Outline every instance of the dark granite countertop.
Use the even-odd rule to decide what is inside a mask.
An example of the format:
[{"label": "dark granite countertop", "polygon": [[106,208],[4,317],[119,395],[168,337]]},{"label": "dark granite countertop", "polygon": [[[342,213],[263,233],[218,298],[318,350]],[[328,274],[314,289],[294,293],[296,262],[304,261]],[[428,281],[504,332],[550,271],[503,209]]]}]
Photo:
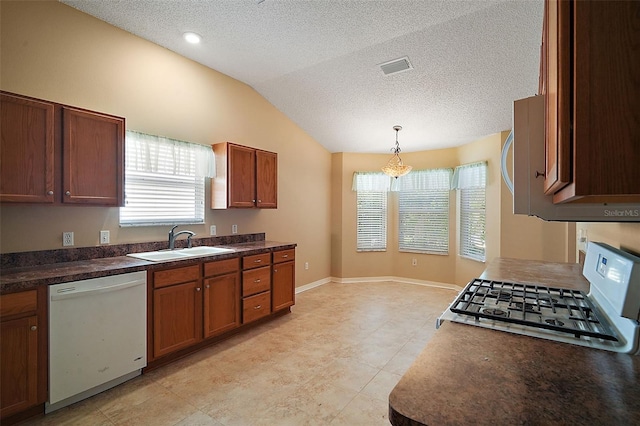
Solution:
[{"label": "dark granite countertop", "polygon": [[[462,424],[485,425],[635,425],[640,424],[640,357],[562,343],[445,321],[389,395],[389,417],[392,425],[458,425]],[[488,266],[480,278],[540,283],[544,285],[579,289],[588,292],[588,282],[582,277],[580,265],[505,259],[497,259]]]},{"label": "dark granite countertop", "polygon": [[[63,251],[50,251],[26,253],[17,253],[14,257],[21,259],[29,259],[25,262],[32,265],[24,266],[4,265],[0,273],[0,294],[28,290],[41,286],[118,274],[123,273],[194,264],[205,261],[212,261],[285,249],[295,248],[297,244],[261,240],[227,244],[218,246],[235,249],[231,252],[217,255],[197,257],[188,259],[158,262],[154,262],[138,259],[124,255],[114,255],[106,257],[91,258],[85,259],[96,254],[83,254],[95,248],[79,249],[81,255],[72,254],[80,260],[59,261],[55,263],[46,259],[60,260],[65,254],[69,259],[69,254]],[[144,244],[137,248],[127,245],[126,250],[132,252],[139,252],[156,250],[148,244]],[[116,254],[125,248],[115,248],[109,253]],[[19,265],[20,259],[12,263]],[[63,252],[57,256],[55,252]]]}]

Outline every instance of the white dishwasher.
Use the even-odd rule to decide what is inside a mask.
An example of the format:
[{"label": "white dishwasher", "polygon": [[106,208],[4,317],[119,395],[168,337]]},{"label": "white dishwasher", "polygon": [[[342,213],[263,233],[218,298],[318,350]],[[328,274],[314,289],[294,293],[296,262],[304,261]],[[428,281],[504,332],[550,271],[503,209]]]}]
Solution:
[{"label": "white dishwasher", "polygon": [[46,414],[111,388],[141,374],[141,369],[146,366],[146,272],[142,271],[54,285],[49,286],[49,399],[45,406]]}]

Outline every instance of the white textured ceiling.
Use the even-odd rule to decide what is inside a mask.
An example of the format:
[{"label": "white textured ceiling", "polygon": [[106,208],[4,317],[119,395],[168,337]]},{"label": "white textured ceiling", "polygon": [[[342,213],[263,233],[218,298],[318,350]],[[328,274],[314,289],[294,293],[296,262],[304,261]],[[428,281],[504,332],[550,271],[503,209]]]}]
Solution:
[{"label": "white textured ceiling", "polygon": [[[59,0],[66,4],[246,83],[252,87],[331,152],[388,153],[395,143],[394,124],[404,126],[398,137],[403,153],[461,145],[510,128],[513,100],[532,95],[537,91],[543,7],[543,0],[442,0],[384,0],[213,0]],[[408,55],[414,69],[385,77],[379,64]],[[185,31],[196,32],[204,38],[200,46],[189,45],[181,37]]]}]

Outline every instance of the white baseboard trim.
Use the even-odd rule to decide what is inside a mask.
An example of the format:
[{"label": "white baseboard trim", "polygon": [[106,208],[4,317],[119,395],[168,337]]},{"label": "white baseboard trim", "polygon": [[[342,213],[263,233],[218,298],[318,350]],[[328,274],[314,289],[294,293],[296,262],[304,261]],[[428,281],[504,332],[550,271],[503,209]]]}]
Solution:
[{"label": "white baseboard trim", "polygon": [[379,277],[366,277],[344,278],[331,277],[316,281],[296,288],[296,294],[300,293],[330,282],[334,282],[344,284],[368,282],[393,282],[419,285],[450,290],[457,292],[459,292],[464,288],[454,284],[444,283],[400,277],[388,276],[383,276]]},{"label": "white baseboard trim", "polygon": [[297,294],[311,289],[328,283],[332,282],[332,278],[328,277],[330,278],[326,278],[298,287],[295,288],[295,293]]}]

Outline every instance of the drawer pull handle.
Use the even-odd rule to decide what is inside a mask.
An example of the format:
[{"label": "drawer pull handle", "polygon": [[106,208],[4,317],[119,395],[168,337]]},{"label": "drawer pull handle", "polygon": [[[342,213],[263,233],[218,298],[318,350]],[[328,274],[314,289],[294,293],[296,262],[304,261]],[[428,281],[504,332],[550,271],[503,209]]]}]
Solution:
[{"label": "drawer pull handle", "polygon": [[261,305],[258,305],[254,307],[254,310],[257,310],[261,308]]},{"label": "drawer pull handle", "polygon": [[288,254],[284,254],[286,255],[282,255],[282,258],[288,258]]},{"label": "drawer pull handle", "polygon": [[254,260],[254,263],[261,263],[262,260],[260,259],[256,259],[258,260]]},{"label": "drawer pull handle", "polygon": [[31,332],[32,331],[36,331],[37,330],[37,326],[34,325],[30,327]]},{"label": "drawer pull handle", "polygon": [[261,279],[258,279],[254,280],[254,283],[260,283],[261,281]]}]

